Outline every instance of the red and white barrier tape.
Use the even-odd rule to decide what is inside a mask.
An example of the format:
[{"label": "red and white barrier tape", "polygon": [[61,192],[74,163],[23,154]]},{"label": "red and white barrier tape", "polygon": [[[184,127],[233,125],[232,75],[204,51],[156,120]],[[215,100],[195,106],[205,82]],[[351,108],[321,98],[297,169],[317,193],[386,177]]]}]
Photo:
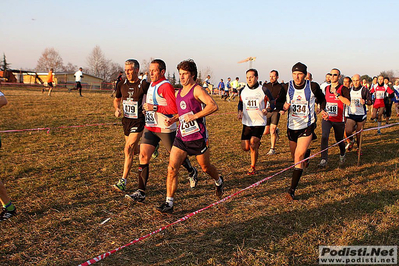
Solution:
[{"label": "red and white barrier tape", "polygon": [[193,216],[202,212],[210,208],[226,201],[238,195],[247,190],[257,186],[266,181],[286,171],[307,160],[314,157],[319,154],[335,146],[349,138],[354,136],[364,131],[368,131],[378,129],[387,128],[395,125],[399,125],[399,123],[395,123],[379,127],[370,128],[357,132],[330,146],[325,149],[314,154],[309,157],[302,160],[297,163],[290,166],[249,186],[236,192],[236,193],[230,195],[226,197],[203,208],[193,212],[179,219],[174,222],[160,228],[152,232],[134,240],[118,248],[108,252],[104,253],[85,262],[78,266],[86,266],[91,265],[104,259],[117,252],[118,251],[136,243],[145,239],[166,229],[176,224],[187,220]]}]

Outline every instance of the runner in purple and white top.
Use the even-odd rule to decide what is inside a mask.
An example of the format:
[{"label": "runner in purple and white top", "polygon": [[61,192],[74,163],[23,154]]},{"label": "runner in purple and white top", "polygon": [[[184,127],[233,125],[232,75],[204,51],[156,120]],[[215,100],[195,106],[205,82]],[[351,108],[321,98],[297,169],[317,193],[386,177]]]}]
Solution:
[{"label": "runner in purple and white top", "polygon": [[212,97],[208,94],[204,88],[196,84],[197,74],[197,68],[194,60],[184,60],[177,67],[179,72],[180,82],[184,87],[177,92],[176,103],[178,110],[178,114],[172,118],[167,118],[165,122],[167,126],[180,120],[179,128],[171,150],[168,168],[167,183],[167,194],[166,201],[156,208],[160,213],[169,213],[173,212],[173,198],[178,186],[178,171],[184,159],[188,155],[195,155],[197,160],[203,171],[209,175],[215,180],[216,190],[216,196],[220,198],[223,194],[223,189],[224,185],[223,178],[218,172],[214,165],[210,164],[210,153],[208,147],[208,137],[205,122],[205,117],[218,110],[218,106]]}]

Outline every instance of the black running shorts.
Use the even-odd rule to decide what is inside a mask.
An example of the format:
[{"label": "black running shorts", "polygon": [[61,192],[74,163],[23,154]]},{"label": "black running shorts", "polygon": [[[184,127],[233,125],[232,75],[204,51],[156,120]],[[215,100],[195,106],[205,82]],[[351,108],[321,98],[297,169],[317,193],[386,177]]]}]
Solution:
[{"label": "black running shorts", "polygon": [[362,122],[366,120],[367,119],[367,115],[355,115],[349,114],[349,117],[346,118],[349,119],[356,121],[354,122]]},{"label": "black running shorts", "polygon": [[174,146],[188,153],[186,154],[190,156],[193,155],[200,155],[205,153],[208,148],[207,144],[203,138],[197,140],[191,141],[182,141],[180,138],[176,137],[174,141],[173,146]]},{"label": "black running shorts", "polygon": [[243,125],[241,140],[250,140],[252,136],[256,137],[260,139],[262,138],[265,128],[265,126],[249,126]]},{"label": "black running shorts", "polygon": [[157,132],[153,132],[145,128],[143,134],[141,141],[142,144],[148,144],[153,146],[155,147],[159,144],[160,140],[164,146],[167,150],[169,153],[170,151],[172,146],[176,135],[176,132],[165,133]]},{"label": "black running shorts", "polygon": [[144,119],[140,120],[136,119],[124,118],[126,117],[122,118],[122,122],[124,133],[125,136],[129,136],[130,133],[138,133],[144,130],[144,123],[145,125]]},{"label": "black running shorts", "polygon": [[279,119],[280,119],[280,115],[279,111],[275,111],[267,113],[267,126],[270,126],[271,124],[278,125]]},{"label": "black running shorts", "polygon": [[314,134],[315,127],[315,123],[306,128],[298,130],[294,130],[288,129],[287,131],[287,135],[289,140],[295,142],[297,142],[298,138],[313,135],[312,140],[318,137]]}]

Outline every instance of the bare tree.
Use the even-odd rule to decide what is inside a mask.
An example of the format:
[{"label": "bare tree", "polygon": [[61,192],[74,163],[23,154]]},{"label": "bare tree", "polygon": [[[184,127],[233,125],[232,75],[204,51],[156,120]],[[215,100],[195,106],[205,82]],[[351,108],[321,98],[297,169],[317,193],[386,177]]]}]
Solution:
[{"label": "bare tree", "polygon": [[390,79],[388,80],[393,80],[395,76],[395,74],[393,70],[388,70],[380,72],[379,76],[380,75],[382,75],[383,77],[387,77]]},{"label": "bare tree", "polygon": [[63,60],[58,52],[53,48],[46,48],[37,62],[36,71],[41,72],[45,72],[49,70],[51,68],[53,68],[54,72],[60,71],[63,70]]},{"label": "bare tree", "polygon": [[68,72],[75,72],[78,68],[78,66],[73,64],[69,62],[68,63],[68,64],[64,66],[63,71]]},{"label": "bare tree", "polygon": [[106,80],[109,81],[115,81],[117,78],[120,72],[124,70],[122,66],[121,65],[117,63],[111,62],[109,65],[109,79]]},{"label": "bare tree", "polygon": [[149,68],[151,61],[155,60],[154,59],[152,56],[149,60],[145,60],[145,58],[140,65],[140,72],[149,72]]},{"label": "bare tree", "polygon": [[98,45],[93,48],[93,49],[91,53],[87,58],[88,68],[88,72],[93,75],[104,79],[104,73],[106,72],[107,64],[107,60],[106,60],[104,55],[101,49]]}]

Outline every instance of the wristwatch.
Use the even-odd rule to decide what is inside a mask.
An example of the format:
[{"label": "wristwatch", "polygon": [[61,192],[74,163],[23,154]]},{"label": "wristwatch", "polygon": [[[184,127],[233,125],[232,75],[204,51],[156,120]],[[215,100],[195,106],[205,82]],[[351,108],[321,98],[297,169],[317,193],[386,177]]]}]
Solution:
[{"label": "wristwatch", "polygon": [[156,111],[158,110],[158,106],[157,105],[153,105],[153,111],[157,112]]}]

